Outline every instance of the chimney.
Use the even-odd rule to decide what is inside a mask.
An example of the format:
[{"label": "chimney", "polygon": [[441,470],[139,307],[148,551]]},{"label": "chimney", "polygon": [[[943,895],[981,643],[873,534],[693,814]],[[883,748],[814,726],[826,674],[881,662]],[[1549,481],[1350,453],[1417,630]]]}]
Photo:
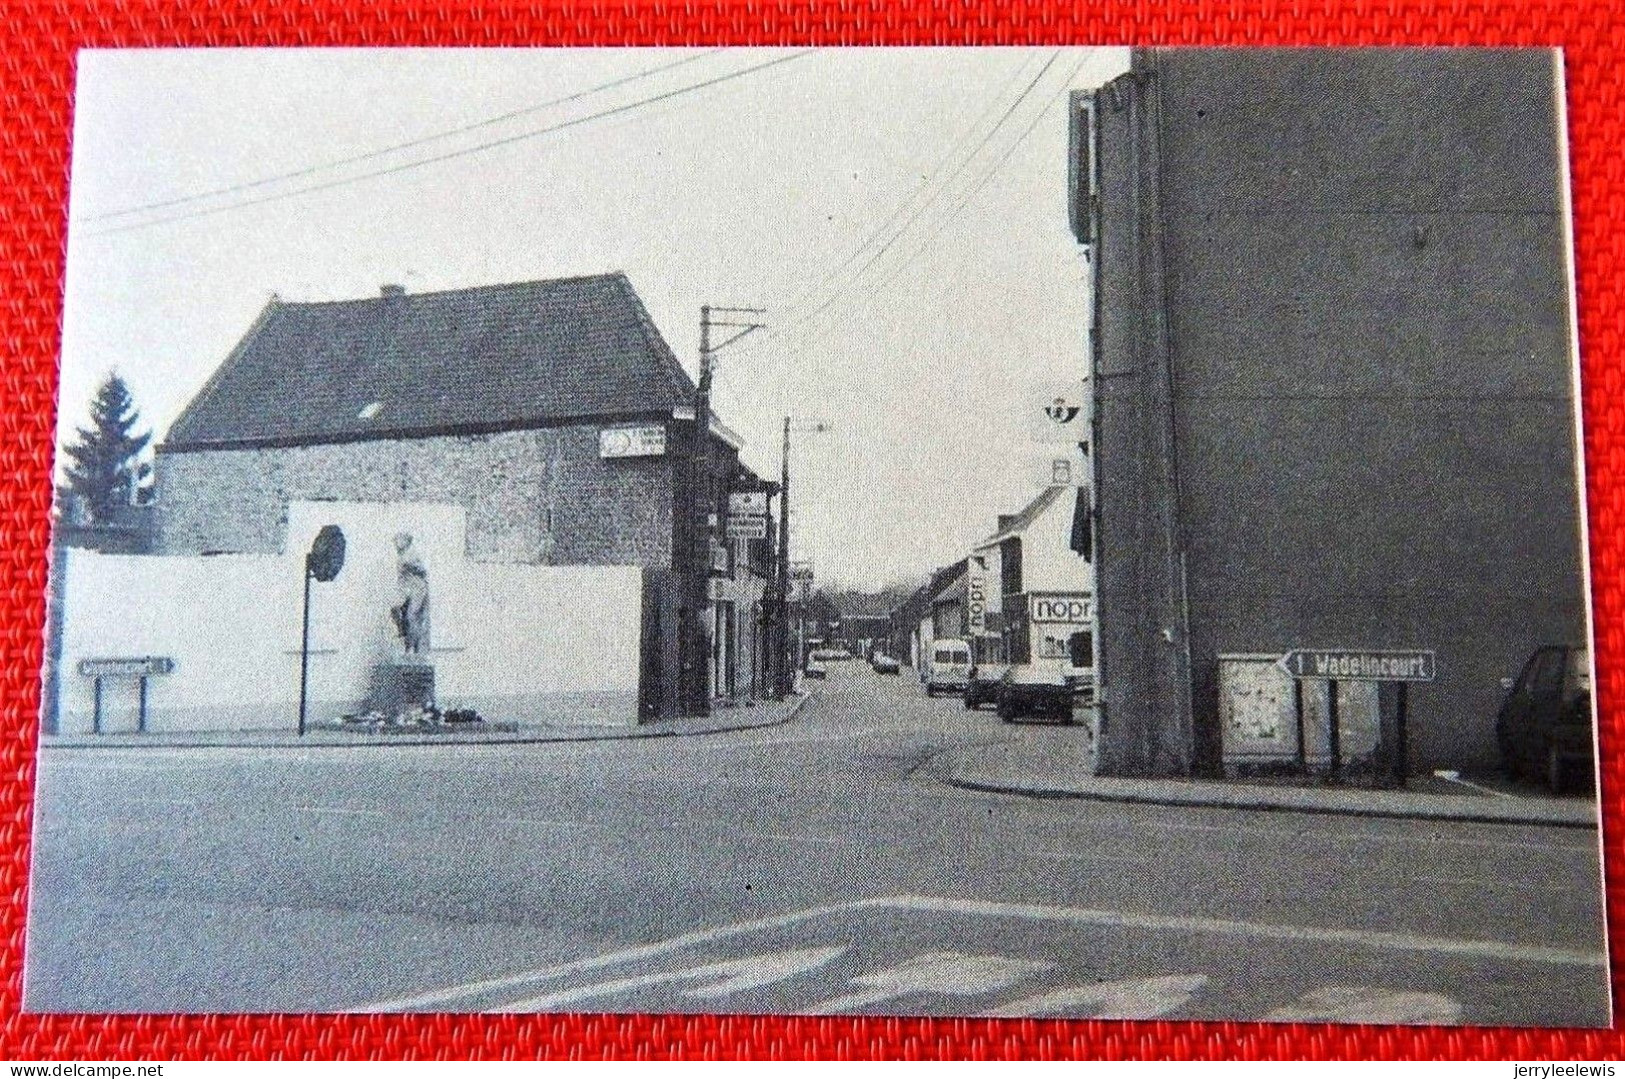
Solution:
[{"label": "chimney", "polygon": [[380,295],[386,299],[403,297],[406,293],[404,286],[397,284],[382,284],[380,287]]}]

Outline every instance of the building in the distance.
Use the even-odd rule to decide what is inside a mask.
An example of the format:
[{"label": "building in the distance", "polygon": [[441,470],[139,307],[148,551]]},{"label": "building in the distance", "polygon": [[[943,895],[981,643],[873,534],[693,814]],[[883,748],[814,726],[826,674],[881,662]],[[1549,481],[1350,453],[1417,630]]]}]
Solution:
[{"label": "building in the distance", "polygon": [[157,555],[268,554],[283,551],[291,503],[330,501],[457,506],[466,513],[466,557],[477,562],[562,566],[638,566],[646,570],[642,714],[672,715],[697,698],[740,696],[760,687],[763,648],[762,598],[773,562],[768,539],[727,540],[721,533],[731,491],[769,488],[739,466],[737,438],[713,420],[703,441],[697,435],[695,386],[651,320],[626,277],[619,273],[418,294],[387,285],[376,298],[316,303],[271,302],[169,431],[156,456]]},{"label": "building in the distance", "polygon": [[1479,767],[1494,762],[1500,685],[1538,645],[1584,641],[1586,621],[1560,122],[1561,71],[1555,51],[1450,49],[1276,50],[1138,49],[1130,73],[1075,101],[1071,215],[1094,266],[1093,413],[1102,699],[1101,768],[1119,774],[1176,774],[1217,769],[1221,754],[1221,656],[1266,657],[1297,647],[1433,649],[1438,679],[1409,690],[1412,767]]}]

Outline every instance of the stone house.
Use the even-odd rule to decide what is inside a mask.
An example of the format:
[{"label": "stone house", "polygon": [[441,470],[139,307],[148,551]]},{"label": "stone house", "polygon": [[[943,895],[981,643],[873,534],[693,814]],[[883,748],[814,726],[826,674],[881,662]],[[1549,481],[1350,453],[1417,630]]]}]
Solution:
[{"label": "stone house", "polygon": [[[726,511],[728,489],[740,474],[738,438],[713,419],[701,448],[695,421],[695,386],[622,273],[414,294],[387,284],[375,298],[298,304],[273,299],[172,426],[156,454],[157,555],[280,553],[285,540],[290,502],[327,501],[460,505],[467,513],[466,556],[473,561],[560,566],[638,566],[646,570],[642,716],[671,715],[706,693],[715,626],[723,622],[712,598],[726,593],[697,579],[772,565],[766,541],[749,541],[716,572],[707,521]],[[726,618],[741,633],[755,632],[753,618]],[[682,627],[697,617],[705,633],[697,642]],[[754,657],[755,649],[729,647],[714,653]]]}]

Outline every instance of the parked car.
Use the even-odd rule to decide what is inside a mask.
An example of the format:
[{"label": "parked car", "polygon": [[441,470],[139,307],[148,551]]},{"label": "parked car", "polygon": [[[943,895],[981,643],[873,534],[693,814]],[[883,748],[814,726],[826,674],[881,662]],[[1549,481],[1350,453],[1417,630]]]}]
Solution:
[{"label": "parked car", "polygon": [[1536,649],[1517,678],[1501,680],[1507,694],[1497,716],[1496,730],[1503,770],[1510,776],[1542,779],[1559,794],[1582,779],[1593,783],[1595,760],[1588,647],[1575,645],[1553,645]]},{"label": "parked car", "polygon": [[962,639],[946,638],[932,641],[926,650],[922,662],[920,676],[928,696],[934,696],[939,690],[949,692],[962,692],[966,686],[971,662],[970,645]]},{"label": "parked car", "polygon": [[816,653],[807,660],[803,670],[804,678],[824,680],[827,675],[827,667]]},{"label": "parked car", "polygon": [[963,698],[966,709],[978,709],[983,703],[996,703],[999,684],[1009,664],[993,663],[973,664],[968,672]]},{"label": "parked car", "polygon": [[1045,716],[1071,723],[1073,710],[1074,684],[1054,667],[1029,664],[1015,664],[1007,668],[1001,676],[996,693],[996,709],[1002,721],[1011,722],[1019,718]]},{"label": "parked car", "polygon": [[871,659],[871,665],[874,672],[878,674],[900,675],[901,665],[898,659],[886,655],[877,653]]},{"label": "parked car", "polygon": [[854,655],[848,650],[843,648],[831,649],[825,653],[825,658],[834,661],[844,661],[852,659]]}]

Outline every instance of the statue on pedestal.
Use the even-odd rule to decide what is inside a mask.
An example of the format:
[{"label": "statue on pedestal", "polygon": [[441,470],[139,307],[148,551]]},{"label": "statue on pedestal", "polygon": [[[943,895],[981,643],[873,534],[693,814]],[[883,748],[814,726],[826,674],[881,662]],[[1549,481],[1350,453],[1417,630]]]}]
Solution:
[{"label": "statue on pedestal", "polygon": [[424,656],[429,650],[429,593],[426,567],[414,544],[412,535],[404,532],[396,535],[395,542],[397,553],[397,604],[391,608],[391,615],[402,642],[405,654],[409,657]]}]

